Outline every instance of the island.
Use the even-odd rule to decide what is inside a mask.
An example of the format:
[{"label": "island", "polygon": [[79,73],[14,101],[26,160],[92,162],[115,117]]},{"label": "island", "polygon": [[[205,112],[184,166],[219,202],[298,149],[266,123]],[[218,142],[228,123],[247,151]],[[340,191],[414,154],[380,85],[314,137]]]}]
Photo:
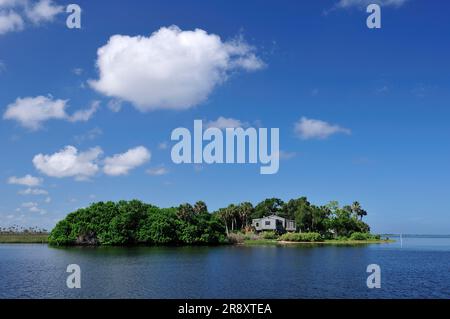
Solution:
[{"label": "island", "polygon": [[98,202],[69,214],[65,219],[61,220],[49,234],[48,241],[51,245],[64,246],[76,245],[93,246],[172,245],[275,244],[298,243],[380,243],[388,241],[370,233],[370,226],[362,220],[367,213],[358,202],[341,207],[335,200],[324,206],[312,205],[305,196],[285,202],[278,198],[269,198],[254,206],[249,202],[233,204],[210,213],[205,202],[199,201],[192,205],[187,203],[176,207],[162,208],[137,200],[113,202]]}]

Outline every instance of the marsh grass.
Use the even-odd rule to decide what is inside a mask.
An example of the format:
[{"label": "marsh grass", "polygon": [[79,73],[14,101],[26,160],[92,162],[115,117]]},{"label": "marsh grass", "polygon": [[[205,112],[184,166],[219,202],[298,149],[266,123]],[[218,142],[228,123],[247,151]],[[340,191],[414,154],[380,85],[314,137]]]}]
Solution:
[{"label": "marsh grass", "polygon": [[0,243],[6,244],[7,243],[15,243],[19,244],[22,243],[47,243],[48,241],[48,234],[46,233],[34,233],[20,232],[18,233],[0,233]]}]

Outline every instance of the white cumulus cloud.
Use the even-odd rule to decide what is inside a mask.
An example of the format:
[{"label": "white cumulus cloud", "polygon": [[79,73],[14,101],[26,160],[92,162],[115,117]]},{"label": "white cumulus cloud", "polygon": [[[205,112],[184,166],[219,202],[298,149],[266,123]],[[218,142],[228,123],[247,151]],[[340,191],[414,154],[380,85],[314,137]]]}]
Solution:
[{"label": "white cumulus cloud", "polygon": [[13,176],[8,179],[8,183],[10,184],[21,185],[26,186],[33,187],[41,185],[42,181],[42,179],[37,177],[32,176],[28,174],[23,177],[19,177]]},{"label": "white cumulus cloud", "polygon": [[324,139],[332,135],[339,133],[347,134],[351,134],[351,131],[349,129],[341,127],[337,125],[331,124],[321,120],[311,119],[305,118],[307,117],[302,117],[295,125],[295,132],[300,138],[305,140],[308,139]]},{"label": "white cumulus cloud", "polygon": [[124,153],[105,158],[104,163],[105,164],[103,170],[105,174],[115,176],[128,174],[130,170],[140,166],[150,160],[151,154],[149,150],[142,146],[141,146],[131,149]]},{"label": "white cumulus cloud", "polygon": [[220,116],[217,120],[208,122],[206,125],[207,128],[216,128],[223,129],[230,128],[247,127],[248,123],[240,121],[240,120],[232,118],[227,118]]},{"label": "white cumulus cloud", "polygon": [[52,97],[38,96],[36,97],[17,98],[15,102],[7,106],[7,109],[3,116],[4,119],[13,120],[17,120],[22,126],[34,130],[40,129],[42,122],[52,119],[64,119],[68,116],[65,111],[67,100],[56,99],[55,101]]},{"label": "white cumulus cloud", "polygon": [[89,81],[90,85],[96,90],[110,97],[130,102],[141,111],[148,111],[158,109],[186,109],[194,106],[206,100],[215,87],[225,81],[230,71],[241,69],[250,71],[262,68],[264,64],[255,54],[255,50],[242,39],[227,42],[223,42],[220,37],[200,29],[192,31],[183,31],[176,26],[163,27],[149,36],[137,36],[115,35],[110,38],[107,44],[98,49],[97,65],[99,72],[99,79]]},{"label": "white cumulus cloud", "polygon": [[16,101],[8,105],[4,114],[3,115],[3,119],[17,121],[22,126],[31,130],[37,130],[41,128],[43,123],[49,120],[65,120],[73,122],[84,121],[88,121],[98,109],[99,105],[99,101],[94,101],[88,109],[76,111],[74,114],[70,115],[66,113],[67,104],[68,100],[55,99],[51,96],[37,96],[35,97],[16,98]]},{"label": "white cumulus cloud", "polygon": [[84,152],[80,152],[73,146],[66,146],[65,148],[51,155],[38,154],[33,159],[33,163],[36,168],[37,169],[44,174],[49,176],[58,178],[69,177],[73,177],[77,180],[86,180],[97,173],[99,169],[97,162],[99,157],[103,152],[99,147],[92,148]]}]

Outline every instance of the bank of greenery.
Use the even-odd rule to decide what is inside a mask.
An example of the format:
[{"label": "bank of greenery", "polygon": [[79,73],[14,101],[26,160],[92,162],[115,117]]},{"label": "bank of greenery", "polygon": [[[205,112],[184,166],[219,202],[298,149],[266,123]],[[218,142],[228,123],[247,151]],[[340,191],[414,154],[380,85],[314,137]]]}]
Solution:
[{"label": "bank of greenery", "polygon": [[44,233],[27,233],[22,232],[18,233],[0,233],[0,244],[28,244],[41,243],[43,244],[48,242],[48,234]]},{"label": "bank of greenery", "polygon": [[0,244],[12,243],[47,243],[48,238],[48,234],[47,230],[34,227],[29,228],[19,227],[18,225],[14,225],[9,227],[0,227]]},{"label": "bank of greenery", "polygon": [[186,244],[190,245],[201,244],[218,244],[226,241],[225,231],[222,223],[217,216],[207,213],[206,206],[200,205],[194,207],[160,208],[134,200],[133,201],[107,202],[99,202],[70,214],[63,220],[58,223],[49,236],[49,243],[56,245],[134,245],[138,244],[155,245]]},{"label": "bank of greenery", "polygon": [[[316,206],[309,203],[305,197],[284,202],[276,198],[267,199],[254,206],[248,202],[233,204],[210,213],[205,203],[200,201],[194,205],[186,204],[170,208],[161,208],[138,201],[100,202],[74,212],[58,223],[49,236],[49,243],[55,245],[211,245],[231,243],[270,241],[318,242],[333,239],[370,240],[369,227],[362,219],[367,213],[358,202],[341,208],[336,201],[323,206]],[[274,214],[295,220],[297,225],[297,233],[278,234],[274,232],[255,233],[251,226],[251,220]]]},{"label": "bank of greenery", "polygon": [[286,233],[282,235],[277,239],[280,241],[303,242],[320,242],[324,241],[323,237],[318,233],[312,232],[309,233]]}]

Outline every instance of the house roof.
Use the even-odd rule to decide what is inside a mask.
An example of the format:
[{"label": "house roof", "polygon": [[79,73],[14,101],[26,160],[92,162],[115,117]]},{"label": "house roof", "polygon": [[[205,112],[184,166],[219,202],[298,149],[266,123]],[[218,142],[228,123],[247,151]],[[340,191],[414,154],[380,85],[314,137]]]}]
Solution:
[{"label": "house roof", "polygon": [[269,218],[272,219],[278,219],[290,221],[294,221],[293,220],[287,219],[279,216],[275,214],[273,214],[271,215],[262,217],[262,218],[253,219],[253,221],[256,221]]}]

